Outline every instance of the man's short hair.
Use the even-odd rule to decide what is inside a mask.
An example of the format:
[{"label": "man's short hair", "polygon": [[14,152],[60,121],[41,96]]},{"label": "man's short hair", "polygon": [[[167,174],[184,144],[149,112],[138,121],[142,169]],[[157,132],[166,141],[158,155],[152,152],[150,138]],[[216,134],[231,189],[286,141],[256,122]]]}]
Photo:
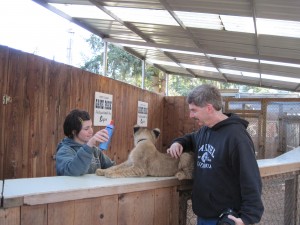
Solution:
[{"label": "man's short hair", "polygon": [[220,92],[215,86],[208,84],[204,84],[195,88],[188,94],[187,99],[187,103],[190,104],[195,104],[196,106],[203,107],[207,105],[208,104],[212,104],[213,107],[218,111],[222,109],[222,97]]}]

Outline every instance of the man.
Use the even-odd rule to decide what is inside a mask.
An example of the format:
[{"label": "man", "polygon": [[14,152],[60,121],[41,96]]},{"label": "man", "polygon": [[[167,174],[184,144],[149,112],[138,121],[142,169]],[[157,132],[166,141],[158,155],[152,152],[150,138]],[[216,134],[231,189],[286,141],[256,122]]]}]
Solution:
[{"label": "man", "polygon": [[194,213],[197,215],[197,225],[216,225],[218,222],[218,218],[226,209],[232,209],[237,213],[238,217],[228,216],[237,225],[246,225],[260,222],[264,209],[261,198],[262,184],[258,167],[255,157],[253,142],[247,131],[248,122],[233,114],[222,114],[222,98],[218,89],[211,85],[201,85],[192,90],[187,97],[187,102],[189,105],[190,117],[198,121],[200,128],[197,132],[190,133],[174,140],[173,143],[167,151],[171,156],[177,158],[181,155],[183,151],[193,151],[195,154],[195,163],[194,180],[192,192],[192,204]]}]

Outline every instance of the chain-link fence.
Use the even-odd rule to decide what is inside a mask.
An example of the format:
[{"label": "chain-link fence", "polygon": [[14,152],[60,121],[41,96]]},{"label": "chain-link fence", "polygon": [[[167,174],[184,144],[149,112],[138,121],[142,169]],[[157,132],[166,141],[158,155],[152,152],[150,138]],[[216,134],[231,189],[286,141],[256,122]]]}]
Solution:
[{"label": "chain-link fence", "polygon": [[296,147],[300,146],[300,99],[244,99],[225,99],[225,112],[232,112],[238,114],[249,122],[248,131],[252,138],[254,143],[258,159],[274,158]]},{"label": "chain-link fence", "polygon": [[[263,178],[263,186],[262,197],[265,209],[263,216],[261,220],[257,225],[299,225],[299,186],[298,188],[299,180],[299,173],[286,173],[284,174],[276,175],[268,177]],[[186,218],[186,225],[196,225],[196,217],[192,210],[192,203],[190,199],[188,199],[186,205],[187,203]]]}]

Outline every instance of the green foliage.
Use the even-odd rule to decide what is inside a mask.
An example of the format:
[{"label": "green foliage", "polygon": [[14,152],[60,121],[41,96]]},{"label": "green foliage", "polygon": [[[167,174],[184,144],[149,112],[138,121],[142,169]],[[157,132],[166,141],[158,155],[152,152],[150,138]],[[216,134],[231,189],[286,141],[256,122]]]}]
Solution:
[{"label": "green foliage", "polygon": [[239,89],[239,85],[235,84],[221,82],[209,80],[207,80],[199,78],[194,78],[181,76],[175,75],[170,75],[169,78],[169,91],[168,91],[170,96],[187,96],[188,93],[194,88],[202,84],[211,84],[216,86],[221,89]]},{"label": "green foliage", "polygon": [[[133,84],[140,87],[141,79],[137,78],[141,76],[141,60],[128,53],[122,49],[111,44],[108,44],[107,59],[107,72],[106,76],[129,83]],[[92,57],[84,59],[84,64],[81,68],[88,71],[99,74],[103,74],[103,58],[104,44],[99,37],[95,35],[91,35],[91,37],[87,41],[92,51]]]},{"label": "green foliage", "polygon": [[[112,44],[108,44],[107,61],[107,71],[106,76],[140,87],[142,86],[142,61],[124,50],[123,49]],[[168,94],[171,96],[186,96],[191,89],[201,84],[207,83],[212,84],[221,89],[238,89],[242,92],[263,93],[269,92],[268,89],[228,83],[225,83],[197,78],[186,77],[177,75],[169,75],[168,84]],[[87,41],[92,51],[92,56],[84,59],[84,65],[80,68],[91,72],[103,75],[103,58],[104,44],[99,37],[95,35],[91,35]],[[165,87],[166,75],[161,71],[151,65],[146,64],[144,86],[145,89],[151,91],[164,94],[165,92]]]},{"label": "green foliage", "polygon": [[92,56],[89,58],[86,57],[82,60],[84,60],[84,65],[80,68],[97,74],[99,74],[102,72],[103,56],[103,48],[104,44],[103,43],[99,37],[95,35],[91,35],[89,39],[86,40],[88,43],[92,52]]},{"label": "green foliage", "polygon": [[109,44],[108,49],[108,71],[107,69],[108,76],[118,80],[124,81],[129,83],[134,82],[138,87],[139,85],[138,79],[136,79],[137,76],[141,76],[141,72],[142,65],[141,60],[128,53],[122,49],[111,44]]}]

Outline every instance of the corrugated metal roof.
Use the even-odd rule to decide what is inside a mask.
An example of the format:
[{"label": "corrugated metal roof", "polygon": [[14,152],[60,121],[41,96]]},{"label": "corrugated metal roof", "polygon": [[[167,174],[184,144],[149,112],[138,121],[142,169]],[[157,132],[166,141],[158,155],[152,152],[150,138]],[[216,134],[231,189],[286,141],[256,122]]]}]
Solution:
[{"label": "corrugated metal roof", "polygon": [[[33,0],[54,12],[79,25],[99,36],[105,41],[120,45],[130,52],[152,64],[167,73],[250,85],[292,91],[300,92],[300,0],[294,0],[225,0],[139,0],[135,1],[123,0]],[[70,10],[75,6],[79,9],[76,13]]]}]

